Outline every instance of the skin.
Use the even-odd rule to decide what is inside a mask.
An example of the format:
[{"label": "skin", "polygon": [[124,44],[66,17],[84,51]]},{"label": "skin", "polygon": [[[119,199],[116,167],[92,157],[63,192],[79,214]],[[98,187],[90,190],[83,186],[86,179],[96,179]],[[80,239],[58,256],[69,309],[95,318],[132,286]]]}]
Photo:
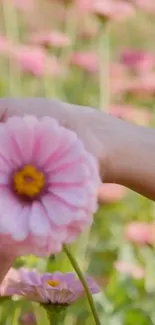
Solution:
[{"label": "skin", "polygon": [[[41,98],[28,98],[24,99],[14,98],[4,98],[0,100],[0,118],[1,122],[5,122],[9,116],[37,115],[37,117],[50,116],[58,120],[60,124],[76,132],[79,137],[83,142],[86,149],[94,155],[97,159],[101,177],[103,182],[108,183],[116,183],[125,186],[150,199],[155,200],[155,130],[126,122],[104,113],[89,107],[85,107],[64,103],[60,101]],[[12,259],[9,254],[4,256],[4,251],[0,248],[0,283],[14,261]]]},{"label": "skin", "polygon": [[150,199],[155,200],[155,174],[154,170],[155,162],[155,133],[154,129],[135,125],[114,117],[105,113],[89,107],[84,107],[61,102],[57,100],[52,100],[41,98],[4,98],[0,100],[0,117],[1,121],[5,121],[9,116],[21,116],[29,114],[39,117],[46,116],[50,116],[58,120],[60,124],[76,132],[79,137],[83,142],[86,149],[96,157],[99,165],[100,172],[103,182],[108,183],[116,183],[125,186]]}]

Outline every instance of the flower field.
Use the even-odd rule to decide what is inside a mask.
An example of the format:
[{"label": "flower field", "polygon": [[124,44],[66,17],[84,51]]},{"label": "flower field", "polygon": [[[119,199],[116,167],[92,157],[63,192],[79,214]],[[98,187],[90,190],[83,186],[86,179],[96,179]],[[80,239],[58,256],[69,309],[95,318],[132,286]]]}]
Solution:
[{"label": "flower field", "polygon": [[[40,121],[31,116],[26,118],[13,118],[3,125],[5,133],[0,140],[0,163],[4,169],[0,173],[0,193],[3,204],[4,217],[0,222],[0,243],[4,244],[4,252],[9,243],[14,264],[0,288],[0,325],[51,325],[92,325],[96,324],[111,325],[155,325],[155,206],[153,202],[118,184],[102,184],[99,191],[98,200],[99,206],[96,213],[96,198],[95,194],[100,183],[94,158],[91,154],[86,155],[84,147],[72,132],[58,126],[53,119],[47,118]],[[0,97],[36,97],[57,98],[65,102],[92,107],[133,123],[146,126],[154,126],[155,90],[155,0],[0,0]],[[25,214],[30,214],[29,210],[33,205],[33,217],[27,230],[19,217],[25,216],[19,210],[27,203]],[[13,186],[20,199],[20,205],[15,196],[5,196],[1,185]],[[73,273],[73,266],[81,269],[84,275],[81,280],[86,282],[82,285]],[[15,143],[6,150],[5,145],[13,136]],[[26,182],[25,177],[34,179],[35,186]],[[1,163],[1,149],[8,158]],[[35,164],[27,162],[27,156],[35,159]],[[11,156],[11,172],[6,168]],[[13,183],[9,183],[9,173],[13,173]],[[37,194],[38,205],[32,202]],[[85,283],[90,292],[85,294]],[[13,216],[18,218],[18,223],[14,223]],[[53,160],[54,145],[57,150]],[[59,318],[59,308],[64,313]],[[55,215],[62,215],[55,222]],[[15,209],[8,211],[13,203]],[[67,163],[70,169],[64,172]],[[58,137],[61,144],[59,153]],[[29,136],[29,146],[25,145]],[[0,216],[3,211],[0,203]],[[41,150],[36,149],[39,142]],[[88,207],[88,197],[91,203]],[[90,174],[95,177],[89,178]]]}]

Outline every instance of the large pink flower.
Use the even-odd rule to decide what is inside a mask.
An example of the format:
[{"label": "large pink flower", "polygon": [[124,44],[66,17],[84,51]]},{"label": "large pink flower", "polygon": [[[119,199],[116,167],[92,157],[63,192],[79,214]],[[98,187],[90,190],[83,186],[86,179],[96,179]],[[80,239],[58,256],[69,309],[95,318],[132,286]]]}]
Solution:
[{"label": "large pink flower", "polygon": [[[34,270],[30,270],[22,268],[18,270],[18,279],[9,279],[11,282],[7,281],[7,287],[5,287],[5,290],[1,290],[3,296],[7,296],[16,294],[24,296],[29,299],[35,301],[45,304],[67,305],[71,304],[84,295],[84,289],[80,281],[76,276],[76,274],[72,273],[64,273],[58,272],[41,274]],[[87,276],[86,280],[90,290],[92,294],[98,293],[100,291],[99,287],[92,278],[88,277]],[[1,288],[3,288],[3,284],[2,282]]]},{"label": "large pink flower", "polygon": [[60,251],[64,242],[72,242],[92,221],[92,215],[96,210],[97,192],[100,183],[97,164],[93,156],[87,152],[76,134],[60,126],[56,120],[47,117],[40,120],[32,116],[25,116],[24,118],[16,117],[10,118],[5,124],[1,125],[0,134],[0,229],[1,243],[7,244],[16,243],[17,254],[32,253],[39,255],[46,255]]}]

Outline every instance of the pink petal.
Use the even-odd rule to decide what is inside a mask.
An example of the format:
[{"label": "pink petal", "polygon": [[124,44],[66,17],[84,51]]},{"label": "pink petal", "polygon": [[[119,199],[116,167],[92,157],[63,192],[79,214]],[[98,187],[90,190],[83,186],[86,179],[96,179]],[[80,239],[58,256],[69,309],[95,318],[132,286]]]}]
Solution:
[{"label": "pink petal", "polygon": [[64,185],[68,183],[75,183],[79,184],[80,183],[84,183],[89,176],[89,172],[87,166],[83,164],[80,165],[80,169],[78,165],[79,164],[73,163],[75,164],[70,164],[67,166],[66,167],[64,166],[58,171],[53,172],[55,173],[50,173],[48,177],[48,182],[52,184],[53,185],[58,184],[56,183],[64,184]]},{"label": "pink petal", "polygon": [[39,273],[35,270],[31,270],[24,268],[20,268],[19,272],[21,281],[27,283],[31,285],[40,285],[41,283],[41,277]]},{"label": "pink petal", "polygon": [[57,149],[59,145],[60,139],[60,129],[56,121],[52,119],[48,120],[48,118],[42,121],[42,125],[41,123],[36,131],[36,143],[34,155],[34,158],[39,165],[41,166],[46,163],[47,160],[53,158],[54,153]]},{"label": "pink petal", "polygon": [[32,205],[30,216],[29,225],[29,227],[31,231],[34,235],[41,236],[48,236],[50,232],[50,224],[47,217],[44,209],[39,202],[34,202]]},{"label": "pink petal", "polygon": [[84,150],[83,145],[79,142],[78,143],[76,135],[74,138],[73,136],[72,142],[70,141],[68,145],[70,147],[65,149],[66,145],[64,137],[61,142],[61,147],[59,153],[56,153],[53,158],[51,166],[49,165],[45,167],[48,169],[46,170],[51,172],[60,170],[65,168],[74,164],[78,164],[79,163],[83,160],[85,160],[84,157]]},{"label": "pink petal", "polygon": [[32,155],[34,147],[35,136],[35,132],[38,121],[36,117],[30,116],[26,116],[22,119],[19,117],[13,117],[9,119],[7,124],[9,131],[9,136],[11,137],[12,141],[12,151],[13,158],[18,157],[19,157],[19,162],[28,162],[32,160]]},{"label": "pink petal", "polygon": [[7,185],[9,182],[9,178],[8,174],[4,172],[0,172],[0,187],[3,185]]},{"label": "pink petal", "polygon": [[[76,159],[81,155],[81,151],[78,152],[77,147],[80,146],[81,149],[81,143],[79,142],[77,142],[77,135],[70,131],[65,129],[62,127],[60,127],[59,132],[60,132],[59,135],[60,138],[58,146],[53,156],[49,157],[44,166],[45,169],[46,167],[46,171],[49,172],[57,168],[59,168],[59,162],[63,161],[60,164],[60,166],[64,165],[64,163],[63,159],[68,156],[68,159],[66,163],[69,161],[70,161],[70,157],[71,155],[73,161],[74,159],[74,151],[76,154]],[[75,151],[74,149],[75,147]]]},{"label": "pink petal", "polygon": [[26,239],[28,235],[28,223],[30,212],[30,208],[29,206],[25,206],[18,217],[17,218],[15,222],[14,220],[14,225],[11,232],[12,233],[12,237],[17,241],[22,241]]},{"label": "pink petal", "polygon": [[53,187],[50,189],[52,194],[59,198],[72,207],[84,208],[88,206],[88,191],[80,186],[78,187],[74,187],[72,186],[65,189],[61,186]]},{"label": "pink petal", "polygon": [[42,203],[44,206],[50,219],[54,224],[59,226],[64,225],[68,225],[73,219],[74,213],[75,211],[63,202],[58,198],[51,195],[47,195],[42,198]]},{"label": "pink petal", "polygon": [[0,191],[0,232],[4,232],[12,234],[12,231],[22,211],[22,207],[16,198],[7,190],[4,190],[4,189]]}]

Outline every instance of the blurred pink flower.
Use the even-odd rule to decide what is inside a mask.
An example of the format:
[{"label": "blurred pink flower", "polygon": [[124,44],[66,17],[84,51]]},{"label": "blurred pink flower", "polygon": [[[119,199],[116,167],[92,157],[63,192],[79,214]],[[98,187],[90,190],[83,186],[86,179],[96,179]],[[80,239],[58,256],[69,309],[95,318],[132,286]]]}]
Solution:
[{"label": "blurred pink flower", "polygon": [[8,285],[9,285],[15,282],[16,281],[18,281],[18,273],[16,269],[12,268],[11,268],[6,275],[1,285],[0,286],[0,294],[1,296],[5,296],[7,291]]},{"label": "blurred pink flower", "polygon": [[149,73],[147,74],[146,74],[132,78],[126,82],[126,84],[124,87],[124,92],[129,93],[132,95],[139,96],[141,96],[141,99],[147,97],[145,96],[149,96],[149,97],[155,94],[155,74],[153,73]]},{"label": "blurred pink flower", "polygon": [[152,70],[154,66],[154,62],[153,55],[152,55],[141,50],[134,50],[130,49],[132,50],[126,50],[122,53],[121,57],[121,61],[130,68],[139,73],[147,73]]},{"label": "blurred pink flower", "polygon": [[145,272],[144,274],[144,269],[142,267],[134,265],[130,263],[123,261],[118,261],[115,263],[115,267],[117,271],[121,273],[126,274],[134,278],[135,279],[140,279],[144,278]]},{"label": "blurred pink flower", "polygon": [[61,68],[59,65],[58,59],[54,56],[50,56],[40,47],[22,45],[15,48],[14,49],[12,53],[12,60],[14,60],[17,65],[23,72],[32,74],[35,76],[42,76],[47,74],[56,76],[60,74],[61,72]]},{"label": "blurred pink flower", "polygon": [[117,117],[128,121],[133,122],[137,124],[146,126],[150,124],[152,118],[152,114],[146,109],[141,108],[139,107],[135,107],[128,105],[114,105],[109,108],[109,113]]},{"label": "blurred pink flower", "polygon": [[13,0],[13,2],[16,7],[17,8],[23,11],[27,11],[26,12],[33,9],[34,5],[34,0]]},{"label": "blurred pink flower", "polygon": [[120,185],[116,184],[102,184],[100,187],[99,192],[99,196],[98,194],[99,200],[99,202],[105,204],[103,203],[107,203],[109,204],[117,202],[121,200],[125,197],[127,193],[127,189],[124,187]]},{"label": "blurred pink flower", "polygon": [[75,52],[73,53],[72,54],[70,64],[81,68],[84,70],[85,70],[90,73],[96,73],[98,70],[98,58],[96,54],[95,53],[87,52]]},{"label": "blurred pink flower", "polygon": [[0,56],[3,55],[5,55],[10,54],[10,53],[12,49],[12,41],[7,39],[5,36],[1,35],[0,36]]},{"label": "blurred pink flower", "polygon": [[125,235],[126,239],[135,243],[142,244],[151,244],[153,240],[153,232],[154,228],[151,224],[144,222],[132,222],[128,224],[125,229]]},{"label": "blurred pink flower", "polygon": [[112,95],[113,96],[117,95],[117,99],[123,94],[126,89],[126,85],[128,82],[129,75],[127,67],[121,63],[112,63],[109,67],[109,81],[110,91]]},{"label": "blurred pink flower", "polygon": [[[79,279],[77,279],[76,274],[72,273],[63,273],[59,272],[51,273],[40,274],[35,270],[30,270],[22,268],[18,270],[18,280],[12,281],[8,285],[7,289],[4,294],[7,296],[16,294],[24,296],[29,299],[35,301],[40,302],[44,304],[61,305],[69,305],[73,303],[85,294],[84,289]],[[86,277],[87,283],[92,293],[93,294],[98,293],[100,290],[98,286],[92,278]]]},{"label": "blurred pink flower", "polygon": [[153,13],[155,13],[155,4],[154,0],[146,0],[148,1],[144,0],[133,0],[133,2],[139,9],[152,14]]},{"label": "blurred pink flower", "polygon": [[87,9],[94,13],[95,14],[104,19],[124,20],[124,19],[132,17],[135,13],[135,11],[133,5],[122,0],[118,0],[117,2],[113,0],[90,0],[89,5],[89,7],[87,3]]},{"label": "blurred pink flower", "polygon": [[21,315],[19,319],[19,324],[24,325],[37,325],[37,322],[35,316],[33,312],[28,312],[21,314]]},{"label": "blurred pink flower", "polygon": [[100,182],[97,163],[94,157],[85,150],[83,145],[76,135],[76,134],[62,127],[52,118],[46,117],[39,120],[32,116],[26,116],[22,118],[18,117],[9,118],[5,124],[1,124],[0,132],[0,232],[0,244],[4,243],[5,247],[14,244],[14,249],[18,255],[30,254],[41,255],[48,255],[61,250],[63,243],[68,242],[72,242],[82,231],[92,223],[92,216],[97,208],[97,194]]},{"label": "blurred pink flower", "polygon": [[55,47],[62,48],[70,45],[71,43],[69,36],[61,32],[62,31],[54,30],[56,31],[46,32],[40,32],[32,34],[31,38],[31,42],[34,44],[46,46],[50,46]]}]

